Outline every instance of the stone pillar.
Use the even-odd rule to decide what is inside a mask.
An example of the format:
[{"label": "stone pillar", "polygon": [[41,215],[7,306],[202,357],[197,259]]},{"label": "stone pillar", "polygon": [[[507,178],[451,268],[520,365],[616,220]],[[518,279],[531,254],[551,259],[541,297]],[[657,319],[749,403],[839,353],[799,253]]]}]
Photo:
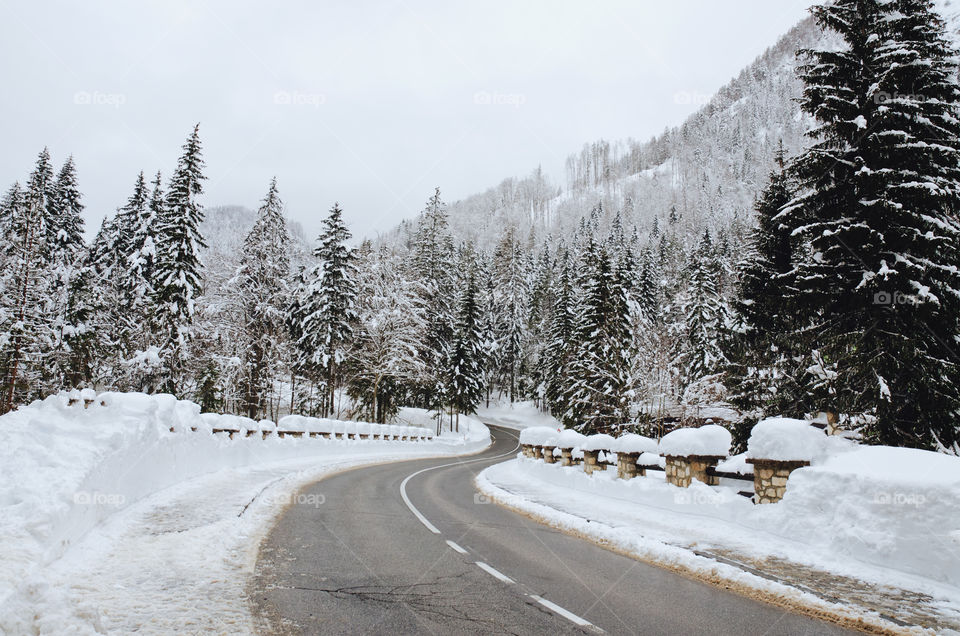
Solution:
[{"label": "stone pillar", "polygon": [[683,488],[689,487],[693,479],[697,479],[702,482],[709,485],[717,485],[719,481],[716,477],[707,475],[707,468],[716,465],[724,456],[703,456],[699,455],[685,456],[679,456],[667,455],[666,460],[665,472],[667,482]]},{"label": "stone pillar", "polygon": [[533,452],[531,444],[521,444],[522,453],[524,457],[534,457]]},{"label": "stone pillar", "polygon": [[555,447],[545,445],[541,447],[542,456],[545,463],[551,464],[555,463],[556,460],[553,453]]},{"label": "stone pillar", "polygon": [[760,504],[775,503],[779,502],[784,496],[788,479],[791,473],[798,468],[809,465],[809,461],[797,460],[782,460],[752,459],[745,460],[754,466],[754,481],[755,501]]},{"label": "stone pillar", "polygon": [[639,476],[645,476],[645,469],[637,465],[637,461],[641,453],[630,453],[618,452],[617,457],[618,478],[623,479],[630,479]]},{"label": "stone pillar", "polygon": [[583,462],[584,472],[589,475],[598,470],[605,470],[607,465],[598,463],[598,456],[601,451],[599,450],[585,450]]},{"label": "stone pillar", "polygon": [[560,462],[562,466],[570,466],[574,465],[574,461],[572,455],[573,448],[561,448],[561,462]]},{"label": "stone pillar", "polygon": [[533,459],[541,459],[543,455],[542,452],[542,446],[531,446],[532,453]]}]

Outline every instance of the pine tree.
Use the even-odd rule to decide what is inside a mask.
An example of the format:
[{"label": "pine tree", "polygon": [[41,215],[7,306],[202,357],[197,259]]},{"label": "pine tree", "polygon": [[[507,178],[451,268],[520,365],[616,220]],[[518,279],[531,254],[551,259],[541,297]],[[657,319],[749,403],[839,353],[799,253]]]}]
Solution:
[{"label": "pine tree", "polygon": [[575,331],[576,347],[571,367],[574,383],[569,387],[567,400],[568,408],[563,417],[564,425],[577,427],[581,432],[589,433],[612,431],[629,417],[629,403],[632,396],[632,379],[630,375],[631,343],[629,302],[627,297],[626,282],[619,274],[617,265],[605,246],[590,240],[583,256],[583,303]]},{"label": "pine tree", "polygon": [[553,293],[554,301],[551,317],[546,336],[546,344],[544,353],[545,399],[552,413],[559,416],[568,410],[567,389],[573,379],[571,373],[573,356],[575,349],[574,337],[576,325],[576,311],[569,250],[561,248],[558,260],[559,270]]},{"label": "pine tree", "polygon": [[240,296],[241,320],[240,330],[244,335],[242,352],[244,357],[243,399],[248,416],[255,419],[263,412],[264,397],[270,389],[281,356],[284,312],[289,303],[289,286],[290,266],[288,252],[290,241],[275,177],[259,210],[257,220],[244,242],[244,253],[235,279]]},{"label": "pine tree", "polygon": [[424,366],[423,383],[419,390],[416,402],[422,406],[440,412],[448,403],[447,386],[444,380],[444,371],[453,338],[455,319],[454,305],[455,301],[453,270],[453,246],[449,231],[445,205],[440,197],[440,189],[436,188],[420,217],[417,231],[413,239],[413,271],[422,283],[421,292],[426,315],[426,326],[421,351]]},{"label": "pine tree", "polygon": [[811,352],[813,408],[840,413],[849,426],[863,425],[866,439],[880,443],[930,447],[955,444],[960,438],[955,414],[960,410],[960,362],[954,340],[960,329],[960,194],[957,59],[930,1],[839,0],[812,10],[820,26],[838,33],[846,45],[840,50],[810,51],[801,76],[805,86],[801,108],[818,120],[813,146],[797,158],[792,167],[799,193],[778,218],[805,242],[811,256],[799,262],[797,281],[800,330],[793,336]]},{"label": "pine tree", "polygon": [[465,248],[460,260],[461,271],[465,272],[458,301],[456,327],[447,365],[447,381],[450,404],[457,416],[457,430],[459,430],[459,413],[473,413],[483,398],[483,360],[481,323],[482,319],[478,302],[478,292],[476,259],[471,248]]},{"label": "pine tree", "polygon": [[679,313],[683,320],[682,325],[683,332],[680,342],[679,361],[682,372],[682,383],[686,386],[718,370],[724,361],[719,345],[719,337],[725,318],[724,307],[717,289],[717,272],[715,264],[712,239],[706,230],[689,263],[689,282],[679,300]]},{"label": "pine tree", "polygon": [[5,277],[5,288],[11,291],[3,295],[3,324],[0,328],[0,341],[2,345],[3,398],[0,402],[0,412],[6,412],[22,402],[40,396],[58,386],[62,380],[54,353],[60,336],[55,325],[63,310],[54,280],[63,270],[54,264],[60,260],[56,249],[57,233],[50,227],[57,221],[58,209],[55,184],[49,152],[45,147],[41,152],[24,189],[14,186],[5,198],[4,205],[9,231]]},{"label": "pine tree", "polygon": [[58,258],[57,266],[69,267],[76,263],[84,248],[82,211],[84,207],[81,200],[73,157],[69,156],[57,176],[48,204],[51,222],[47,228],[49,241]]},{"label": "pine tree", "polygon": [[[82,367],[89,368],[92,362],[73,359],[75,355],[86,358],[93,349],[88,345],[94,334],[88,331],[85,321],[89,319],[92,279],[84,269],[85,248],[83,240],[82,204],[73,160],[70,156],[59,172],[46,199],[46,241],[49,257],[48,263],[49,273],[46,295],[48,302],[47,316],[51,319],[53,350],[44,357],[44,392],[58,389],[64,386],[76,386],[75,381],[90,382],[90,372],[78,375],[76,370]],[[74,351],[74,345],[82,348],[84,352]]]},{"label": "pine tree", "polygon": [[157,250],[154,266],[154,318],[159,346],[164,360],[165,370],[164,391],[177,394],[183,389],[186,348],[191,338],[196,302],[201,290],[201,264],[199,250],[206,246],[199,231],[204,215],[197,198],[202,192],[203,167],[198,123],[183,147],[183,151],[171,180],[157,226]]},{"label": "pine tree", "polygon": [[321,381],[324,391],[320,407],[321,414],[325,416],[335,412],[335,392],[342,380],[341,367],[351,346],[356,318],[357,273],[354,254],[347,244],[351,236],[342,218],[342,210],[335,203],[323,223],[324,229],[318,239],[319,245],[313,253],[320,261],[306,277],[296,314],[301,320],[294,332],[300,337],[296,343],[301,369]]},{"label": "pine tree", "polygon": [[495,293],[494,299],[496,315],[500,318],[496,324],[497,350],[497,362],[500,384],[507,389],[511,403],[518,398],[518,385],[523,373],[524,349],[529,318],[529,294],[522,248],[516,238],[514,229],[510,227],[504,235],[493,257]]},{"label": "pine tree", "polygon": [[744,414],[744,420],[735,432],[735,443],[743,449],[755,423],[765,415],[789,412],[796,402],[798,386],[794,380],[792,342],[788,335],[792,328],[794,309],[787,304],[795,287],[793,279],[794,267],[793,245],[789,229],[775,218],[792,197],[782,143],[776,155],[777,169],[770,173],[768,184],[755,204],[757,223],[748,241],[747,254],[738,267],[736,296],[731,325],[723,340],[724,355],[729,362],[725,369],[725,382],[730,394],[728,400]]}]

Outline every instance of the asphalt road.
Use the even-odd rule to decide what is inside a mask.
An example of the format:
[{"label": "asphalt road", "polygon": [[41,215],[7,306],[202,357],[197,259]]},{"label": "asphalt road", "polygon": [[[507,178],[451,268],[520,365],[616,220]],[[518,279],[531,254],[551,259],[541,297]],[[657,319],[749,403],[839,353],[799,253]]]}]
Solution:
[{"label": "asphalt road", "polygon": [[713,587],[615,553],[550,528],[484,500],[474,490],[473,479],[484,467],[510,457],[517,451],[516,432],[491,427],[494,443],[486,452],[471,457],[413,461],[379,465],[337,474],[307,487],[302,493],[323,496],[323,505],[292,505],[262,543],[250,597],[267,634],[554,634],[558,633],[787,635],[847,633],[838,627]]}]

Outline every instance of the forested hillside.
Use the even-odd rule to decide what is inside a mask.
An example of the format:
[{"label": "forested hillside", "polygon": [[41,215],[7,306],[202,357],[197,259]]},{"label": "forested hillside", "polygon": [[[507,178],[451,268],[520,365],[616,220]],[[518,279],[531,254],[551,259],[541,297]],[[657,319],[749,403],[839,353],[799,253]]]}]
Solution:
[{"label": "forested hillside", "polygon": [[326,415],[349,407],[351,414],[385,422],[403,404],[446,412],[452,422],[494,395],[534,400],[569,426],[588,432],[634,429],[656,434],[680,422],[724,419],[742,441],[760,416],[824,414],[831,424],[870,440],[957,452],[960,370],[957,354],[960,249],[956,64],[948,28],[925,0],[845,1],[820,6],[681,126],[646,142],[591,143],[568,159],[565,184],[553,184],[540,171],[447,206],[438,187],[419,216],[378,241],[356,242],[348,229],[349,212],[333,202],[311,255],[285,219],[280,184],[271,181],[256,216],[224,208],[211,215],[202,208],[204,168],[198,128],[190,136],[171,178],[138,176],[129,199],[86,246],[82,241],[81,198],[71,160],[56,174],[45,149],[24,183],[11,186],[0,207],[4,290],[0,326],[5,410],[63,387],[87,384],[194,396],[205,408],[275,416],[280,410]]}]

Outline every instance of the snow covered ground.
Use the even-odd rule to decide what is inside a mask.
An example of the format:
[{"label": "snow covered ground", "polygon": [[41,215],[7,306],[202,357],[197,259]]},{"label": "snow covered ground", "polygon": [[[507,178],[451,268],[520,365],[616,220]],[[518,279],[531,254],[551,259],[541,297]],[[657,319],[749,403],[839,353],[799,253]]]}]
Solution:
[{"label": "snow covered ground", "polygon": [[461,431],[427,442],[259,437],[234,439],[210,433],[218,418],[200,414],[197,405],[165,396],[102,393],[90,407],[68,406],[65,396],[53,396],[0,418],[4,437],[0,457],[0,633],[247,633],[253,629],[246,607],[244,586],[254,567],[258,545],[274,518],[288,505],[324,505],[322,498],[300,496],[297,489],[323,476],[353,466],[391,460],[475,452],[489,445],[489,433],[479,421],[461,417]]},{"label": "snow covered ground", "polygon": [[[561,528],[580,533],[650,561],[694,572],[708,579],[726,581],[782,599],[844,616],[859,616],[887,627],[897,626],[886,619],[933,628],[960,630],[960,482],[950,482],[951,473],[942,466],[917,474],[912,483],[894,485],[878,471],[865,470],[864,465],[885,465],[890,475],[889,458],[861,456],[842,464],[838,461],[794,472],[785,499],[778,504],[757,506],[736,493],[737,487],[711,487],[696,481],[686,490],[665,483],[662,471],[628,481],[618,479],[614,468],[587,476],[579,466],[567,467],[522,457],[490,467],[477,477],[479,490],[496,501],[531,514]],[[883,453],[883,449],[864,448],[854,455]],[[933,476],[940,476],[949,483],[931,485]]]},{"label": "snow covered ground", "polygon": [[486,422],[498,426],[518,430],[534,426],[547,426],[557,429],[562,427],[559,421],[549,414],[543,412],[537,408],[533,401],[525,401],[510,403],[507,399],[496,402],[492,402],[490,407],[482,407],[477,410],[477,417]]}]

